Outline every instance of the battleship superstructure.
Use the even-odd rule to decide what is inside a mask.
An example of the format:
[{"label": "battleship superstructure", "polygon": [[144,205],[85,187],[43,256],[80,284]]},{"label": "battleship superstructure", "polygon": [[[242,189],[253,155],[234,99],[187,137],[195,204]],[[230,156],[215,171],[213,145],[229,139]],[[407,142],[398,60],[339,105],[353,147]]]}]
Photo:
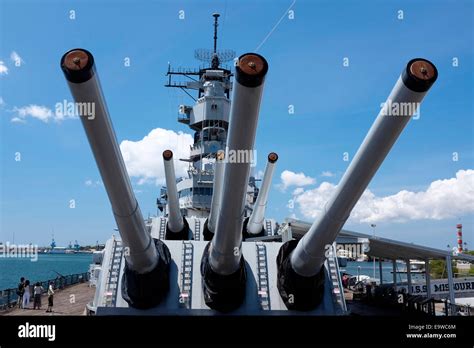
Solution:
[{"label": "battleship superstructure", "polygon": [[[179,120],[194,130],[194,141],[187,159],[176,159],[170,149],[163,152],[166,181],[157,202],[162,215],[144,220],[130,183],[100,86],[92,53],[82,49],[71,50],[62,57],[61,65],[76,103],[95,103],[96,116],[92,119],[81,119],[108,195],[121,238],[112,238],[106,243],[95,298],[87,308],[97,314],[185,314],[212,315],[222,313],[261,315],[277,313],[287,315],[296,314],[325,315],[344,314],[346,310],[334,247],[334,241],[358,200],[438,75],[433,64],[423,59],[414,59],[407,64],[388,98],[389,103],[413,103],[416,108],[406,108],[394,118],[383,108],[338,186],[337,191],[326,206],[326,211],[300,240],[284,240],[285,224],[278,228],[275,221],[264,217],[272,175],[278,158],[278,154],[270,153],[260,189],[256,185],[256,179],[250,175],[260,106],[269,65],[264,57],[255,53],[242,54],[235,62],[234,71],[220,65],[234,56],[231,51],[217,51],[217,28],[218,14],[214,14],[214,50],[196,52],[196,57],[209,62],[209,67],[196,70],[168,70],[168,86],[198,91],[194,106],[181,105]],[[188,176],[176,180],[174,164],[178,160],[189,161]],[[190,79],[184,82],[172,81],[177,75]]]}]

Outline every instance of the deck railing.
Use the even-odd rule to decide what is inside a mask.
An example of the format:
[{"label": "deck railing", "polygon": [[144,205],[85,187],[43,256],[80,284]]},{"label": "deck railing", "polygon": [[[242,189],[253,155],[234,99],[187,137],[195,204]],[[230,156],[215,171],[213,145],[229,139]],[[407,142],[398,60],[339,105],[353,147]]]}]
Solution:
[{"label": "deck railing", "polygon": [[[85,273],[80,273],[63,276],[59,276],[53,279],[44,280],[39,282],[46,292],[50,282],[53,282],[54,289],[63,289],[69,286],[88,281],[91,275],[87,272],[83,272]],[[0,291],[0,310],[5,310],[14,306],[18,304],[18,297],[17,292],[18,288],[11,288]],[[33,281],[30,285],[30,292],[32,295],[34,286],[38,281]]]}]

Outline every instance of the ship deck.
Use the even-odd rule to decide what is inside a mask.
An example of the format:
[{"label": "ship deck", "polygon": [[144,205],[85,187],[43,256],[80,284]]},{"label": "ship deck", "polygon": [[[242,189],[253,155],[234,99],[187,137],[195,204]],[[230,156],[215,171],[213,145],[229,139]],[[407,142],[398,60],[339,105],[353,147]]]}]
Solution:
[{"label": "ship deck", "polygon": [[4,312],[0,312],[0,315],[9,316],[76,316],[85,315],[86,304],[92,300],[96,289],[93,287],[89,287],[88,282],[70,286],[62,290],[56,290],[54,297],[54,301],[53,312],[47,314],[46,310],[48,302],[46,293],[42,297],[42,305],[40,310],[33,310],[33,302],[30,302],[29,309],[12,308]]}]

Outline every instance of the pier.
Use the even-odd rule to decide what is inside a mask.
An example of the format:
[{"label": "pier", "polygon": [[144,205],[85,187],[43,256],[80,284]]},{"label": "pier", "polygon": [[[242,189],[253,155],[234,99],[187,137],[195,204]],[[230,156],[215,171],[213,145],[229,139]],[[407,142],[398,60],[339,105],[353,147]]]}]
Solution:
[{"label": "pier", "polygon": [[69,315],[74,316],[85,315],[86,304],[93,298],[95,291],[95,287],[90,287],[88,282],[85,282],[70,286],[62,290],[55,290],[53,312],[46,312],[48,302],[47,295],[43,294],[41,302],[42,304],[41,309],[32,309],[34,304],[30,301],[30,308],[26,309],[22,309],[17,307],[10,308],[0,313],[0,315],[9,316],[56,316]]},{"label": "pier", "polygon": [[[33,309],[34,298],[31,295],[29,308],[25,309],[19,308],[17,303],[18,297],[16,293],[16,288],[6,289],[0,292],[0,316],[4,315],[27,316],[60,315],[85,315],[86,304],[93,298],[95,292],[95,288],[89,286],[89,273],[81,273],[79,274],[73,274],[40,282],[44,290],[41,300],[41,309]],[[54,301],[53,312],[45,312],[48,306],[47,291],[50,282],[53,282],[54,292]],[[33,284],[31,286],[30,292],[33,293]]]}]

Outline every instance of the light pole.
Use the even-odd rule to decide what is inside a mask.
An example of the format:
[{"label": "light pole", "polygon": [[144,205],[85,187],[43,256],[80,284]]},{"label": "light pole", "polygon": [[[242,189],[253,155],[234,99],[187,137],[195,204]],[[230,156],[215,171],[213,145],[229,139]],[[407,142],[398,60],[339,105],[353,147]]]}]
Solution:
[{"label": "light pole", "polygon": [[[373,277],[375,281],[376,272],[376,268],[375,257],[373,257]],[[372,224],[370,225],[373,229],[373,239],[375,239],[375,232],[376,224]]]}]

